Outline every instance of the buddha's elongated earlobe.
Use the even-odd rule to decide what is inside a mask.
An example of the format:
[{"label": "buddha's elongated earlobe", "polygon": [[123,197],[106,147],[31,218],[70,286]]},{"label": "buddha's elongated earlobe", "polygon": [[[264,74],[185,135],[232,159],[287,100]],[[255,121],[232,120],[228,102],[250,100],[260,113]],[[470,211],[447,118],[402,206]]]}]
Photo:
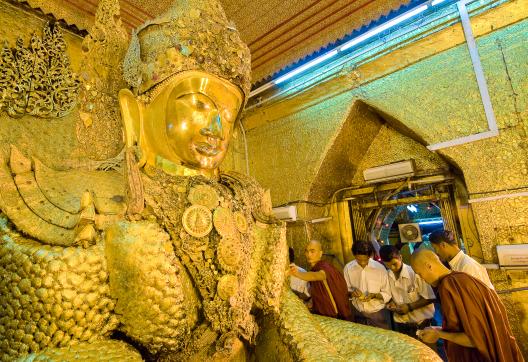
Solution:
[{"label": "buddha's elongated earlobe", "polygon": [[119,100],[123,122],[125,138],[125,144],[126,150],[125,154],[126,186],[127,212],[128,216],[133,218],[143,210],[144,206],[144,199],[143,186],[141,181],[141,177],[139,169],[144,163],[143,156],[139,161],[136,152],[137,146],[140,142],[141,136],[141,129],[142,119],[141,106],[130,90],[126,89],[122,89],[119,93]]},{"label": "buddha's elongated earlobe", "polygon": [[122,119],[124,128],[125,142],[126,147],[131,147],[139,143],[141,135],[141,122],[142,116],[139,102],[131,91],[127,89],[122,89],[119,93],[119,101]]}]

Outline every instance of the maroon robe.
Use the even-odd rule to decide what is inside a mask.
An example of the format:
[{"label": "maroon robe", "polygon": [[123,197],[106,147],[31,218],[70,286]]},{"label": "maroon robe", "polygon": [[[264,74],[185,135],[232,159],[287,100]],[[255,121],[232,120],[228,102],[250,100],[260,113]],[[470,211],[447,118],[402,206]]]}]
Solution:
[{"label": "maroon robe", "polygon": [[465,273],[459,272],[452,272],[440,281],[438,289],[443,317],[443,330],[447,332],[463,332],[469,336],[476,347],[472,348],[462,346],[445,340],[448,360],[470,362],[488,361],[497,362],[501,361],[508,362],[524,361],[509,324],[505,307],[496,293],[479,280]]},{"label": "maroon robe", "polygon": [[348,292],[346,283],[342,274],[333,266],[328,262],[320,260],[315,266],[311,268],[311,272],[315,272],[323,270],[326,275],[326,282],[335,302],[335,308],[332,302],[323,281],[310,281],[310,293],[312,298],[313,308],[313,312],[320,315],[332,317],[347,320],[351,320],[351,312],[348,299]]}]

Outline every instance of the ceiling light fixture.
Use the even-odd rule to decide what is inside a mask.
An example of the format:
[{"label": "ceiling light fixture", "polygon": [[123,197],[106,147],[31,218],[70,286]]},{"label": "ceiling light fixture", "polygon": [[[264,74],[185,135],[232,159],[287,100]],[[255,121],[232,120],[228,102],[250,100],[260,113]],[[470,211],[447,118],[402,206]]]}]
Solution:
[{"label": "ceiling light fixture", "polygon": [[289,72],[273,81],[274,84],[279,84],[303,72],[308,69],[313,67],[333,57],[338,54],[338,49],[335,49],[322,56],[318,57],[311,61]]},{"label": "ceiling light fixture", "polygon": [[403,22],[424,11],[428,8],[428,5],[422,5],[399,16],[353,39],[347,42],[340,46],[339,50],[342,51],[346,50],[378,34]]},{"label": "ceiling light fixture", "polygon": [[257,95],[274,86],[282,83],[305,71],[318,65],[361,43],[366,40],[387,30],[423,12],[429,8],[444,2],[448,0],[434,0],[414,8],[389,21],[374,28],[354,38],[332,50],[290,71],[276,79],[269,82],[257,88],[250,92],[250,98]]},{"label": "ceiling light fixture", "polygon": [[416,206],[414,205],[408,205],[407,208],[410,212],[417,212],[418,210]]},{"label": "ceiling light fixture", "polygon": [[427,225],[442,224],[444,223],[443,220],[432,220],[428,221],[419,221],[418,224],[423,225]]}]

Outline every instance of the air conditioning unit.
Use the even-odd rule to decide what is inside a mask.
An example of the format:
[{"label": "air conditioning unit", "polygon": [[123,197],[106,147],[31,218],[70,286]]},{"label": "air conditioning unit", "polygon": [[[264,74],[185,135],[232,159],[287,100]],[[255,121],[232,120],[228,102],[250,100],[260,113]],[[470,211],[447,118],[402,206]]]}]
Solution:
[{"label": "air conditioning unit", "polygon": [[528,244],[515,244],[511,245],[496,245],[499,262],[500,268],[521,269],[528,269]]},{"label": "air conditioning unit", "polygon": [[364,180],[368,183],[373,183],[391,180],[413,176],[415,173],[415,167],[414,160],[409,160],[393,163],[386,165],[365,169],[363,172]]},{"label": "air conditioning unit", "polygon": [[286,221],[296,221],[297,219],[297,210],[295,205],[288,205],[290,206],[277,207],[272,209],[274,216],[278,218],[279,219]]},{"label": "air conditioning unit", "polygon": [[399,229],[400,237],[402,243],[419,242],[423,241],[422,240],[422,236],[420,228],[418,223],[410,223],[406,224],[400,224],[398,225]]}]

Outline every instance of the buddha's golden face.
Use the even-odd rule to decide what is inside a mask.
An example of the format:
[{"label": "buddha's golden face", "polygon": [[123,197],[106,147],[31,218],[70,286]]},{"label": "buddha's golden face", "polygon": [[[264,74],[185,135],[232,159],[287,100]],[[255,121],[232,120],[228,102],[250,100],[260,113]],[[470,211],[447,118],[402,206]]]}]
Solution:
[{"label": "buddha's golden face", "polygon": [[165,124],[168,141],[171,147],[184,164],[198,168],[214,169],[221,163],[226,153],[232,133],[234,123],[233,114],[237,114],[237,109],[227,109],[219,105],[208,95],[198,92],[179,95],[179,89],[174,89],[168,100],[165,115]]},{"label": "buddha's golden face", "polygon": [[142,150],[149,154],[155,154],[176,163],[197,169],[213,170],[217,168],[225,157],[232,135],[235,122],[243,102],[243,94],[238,88],[227,81],[203,72],[192,71],[181,74],[162,84],[155,90],[150,103],[144,104],[140,108],[142,127],[136,131],[142,134],[139,144]]}]

